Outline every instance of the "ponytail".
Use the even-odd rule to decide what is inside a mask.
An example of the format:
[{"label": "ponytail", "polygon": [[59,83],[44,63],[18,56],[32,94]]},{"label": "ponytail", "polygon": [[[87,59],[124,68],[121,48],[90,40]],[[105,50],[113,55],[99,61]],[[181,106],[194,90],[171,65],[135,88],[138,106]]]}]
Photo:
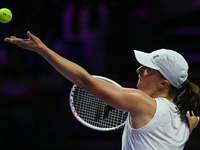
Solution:
[{"label": "ponytail", "polygon": [[191,82],[188,80],[186,80],[184,84],[186,88],[186,89],[179,94],[177,98],[176,104],[180,111],[186,114],[188,111],[190,115],[191,117],[193,113],[196,116],[200,116],[200,91],[199,87],[195,84]]}]

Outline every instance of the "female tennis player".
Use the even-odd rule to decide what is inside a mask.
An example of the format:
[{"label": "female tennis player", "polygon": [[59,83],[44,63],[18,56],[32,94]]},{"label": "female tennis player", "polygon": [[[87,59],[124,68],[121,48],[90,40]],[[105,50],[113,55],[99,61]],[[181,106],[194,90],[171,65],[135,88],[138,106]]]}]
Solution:
[{"label": "female tennis player", "polygon": [[[139,80],[138,79],[137,89],[123,88],[93,77],[84,69],[76,64],[60,56],[43,44],[40,39],[28,31],[27,33],[28,39],[23,39],[12,36],[9,38],[5,38],[4,42],[9,42],[17,45],[25,49],[35,51],[48,61],[54,68],[70,81],[98,98],[109,105],[122,110],[129,112],[122,138],[122,150],[182,150],[190,135],[198,123],[198,116],[200,116],[200,94],[198,86],[188,80],[188,65],[184,58],[175,51],[163,49],[157,50],[151,53],[150,54],[138,51],[134,51],[137,60],[142,66],[137,69]],[[179,94],[178,90],[183,86],[185,90]]]}]

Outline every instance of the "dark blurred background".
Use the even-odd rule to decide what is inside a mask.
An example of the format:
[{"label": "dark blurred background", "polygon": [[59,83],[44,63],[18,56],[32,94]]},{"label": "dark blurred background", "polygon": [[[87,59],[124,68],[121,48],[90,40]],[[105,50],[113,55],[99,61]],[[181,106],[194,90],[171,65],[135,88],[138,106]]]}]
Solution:
[{"label": "dark blurred background", "polygon": [[[69,105],[69,95],[72,84],[63,77],[40,56],[36,53],[24,50],[13,45],[3,42],[3,39],[12,35],[23,38],[27,38],[26,33],[28,30],[39,37],[45,44],[59,54],[77,63],[85,68],[90,74],[105,76],[114,80],[123,86],[128,87],[135,87],[138,78],[135,71],[139,66],[134,57],[132,49],[135,49],[147,52],[162,48],[166,48],[175,50],[184,55],[190,65],[189,74],[189,80],[200,86],[200,71],[199,67],[200,57],[199,49],[200,45],[200,0],[155,0],[149,1],[119,0],[76,0],[72,1],[68,0],[12,0],[8,1],[2,1],[0,7],[10,8],[13,14],[13,18],[11,22],[7,24],[0,23],[0,133],[0,149],[5,150],[23,149],[36,150],[59,150],[100,149],[119,150],[121,146],[122,129],[117,131],[107,132],[101,132],[92,130],[82,125],[76,120],[71,112]],[[197,126],[186,145],[185,150],[200,150],[200,125]]]}]

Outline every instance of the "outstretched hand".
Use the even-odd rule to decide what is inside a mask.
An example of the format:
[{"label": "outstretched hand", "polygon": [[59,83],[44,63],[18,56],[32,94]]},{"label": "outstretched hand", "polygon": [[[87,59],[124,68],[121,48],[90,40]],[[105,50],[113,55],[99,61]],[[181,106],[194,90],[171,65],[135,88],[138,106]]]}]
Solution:
[{"label": "outstretched hand", "polygon": [[5,42],[9,42],[14,44],[24,49],[30,50],[38,52],[44,47],[46,46],[41,42],[41,40],[39,38],[34,35],[30,33],[30,31],[27,32],[28,39],[16,38],[18,37],[12,36],[9,38],[8,37],[4,39]]}]

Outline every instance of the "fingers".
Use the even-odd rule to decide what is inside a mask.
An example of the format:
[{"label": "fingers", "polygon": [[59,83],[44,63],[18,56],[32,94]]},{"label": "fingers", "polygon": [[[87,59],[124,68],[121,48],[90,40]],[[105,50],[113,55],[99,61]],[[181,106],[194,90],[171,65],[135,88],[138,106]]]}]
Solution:
[{"label": "fingers", "polygon": [[11,38],[5,38],[4,41],[7,42],[11,42],[16,39],[18,39],[14,36],[9,37]]},{"label": "fingers", "polygon": [[[10,43],[15,42],[15,40],[21,39],[14,36],[10,36],[12,37],[6,37],[4,40],[4,42],[12,42]],[[32,39],[34,36],[34,35],[29,32],[31,31],[28,31],[27,34],[28,37]]]},{"label": "fingers", "polygon": [[10,42],[10,38],[6,38],[5,37],[4,42]]},{"label": "fingers", "polygon": [[4,39],[5,42],[9,42],[23,48],[24,49],[35,51],[38,49],[41,49],[39,48],[44,46],[44,45],[39,38],[34,35],[28,31],[27,33],[28,39],[26,39],[18,38],[14,36],[8,37]]},{"label": "fingers", "polygon": [[11,38],[5,38],[4,41],[7,42],[12,42],[10,43],[16,42],[14,41],[18,39],[18,38],[14,36],[9,37]]},{"label": "fingers", "polygon": [[5,38],[4,40],[5,42],[9,42],[18,46],[22,47],[23,48],[26,40],[28,39],[23,39],[15,37],[16,36],[12,36],[9,38]]}]

